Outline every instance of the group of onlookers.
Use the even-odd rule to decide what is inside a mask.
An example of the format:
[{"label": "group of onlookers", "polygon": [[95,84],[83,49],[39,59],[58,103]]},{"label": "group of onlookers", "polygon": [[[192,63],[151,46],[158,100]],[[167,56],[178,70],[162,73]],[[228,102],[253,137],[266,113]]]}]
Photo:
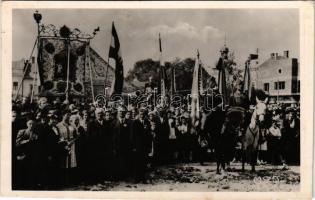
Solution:
[{"label": "group of onlookers", "polygon": [[[21,102],[13,102],[12,117],[12,183],[13,189],[59,189],[80,183],[94,183],[105,180],[114,181],[124,181],[147,182],[146,173],[149,167],[182,162],[199,162],[203,165],[206,161],[214,161],[215,157],[214,150],[217,144],[213,137],[213,132],[220,133],[225,116],[220,104],[210,111],[201,110],[201,118],[192,124],[188,111],[184,108],[177,109],[161,107],[139,107],[135,106],[127,107],[122,104],[115,108],[101,107],[91,104],[64,104],[54,100],[50,103],[47,98],[42,98],[31,105],[25,97]],[[299,162],[300,137],[299,120],[299,108],[290,109],[270,107],[268,112],[271,116],[264,135],[264,139],[259,148],[259,164],[268,162],[274,164]],[[235,160],[239,159],[238,154],[234,154]]]}]

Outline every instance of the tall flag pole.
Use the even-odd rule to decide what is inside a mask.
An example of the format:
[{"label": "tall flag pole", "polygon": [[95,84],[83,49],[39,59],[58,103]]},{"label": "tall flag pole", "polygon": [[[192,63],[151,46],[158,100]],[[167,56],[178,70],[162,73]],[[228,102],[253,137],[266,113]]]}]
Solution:
[{"label": "tall flag pole", "polygon": [[118,95],[122,93],[123,87],[124,78],[123,61],[121,55],[120,44],[117,32],[114,25],[114,21],[112,24],[112,34],[110,47],[109,52],[109,58],[111,58],[115,60],[115,76],[111,94],[113,95],[118,94]]},{"label": "tall flag pole", "polygon": [[246,60],[245,65],[244,83],[243,90],[244,93],[247,93],[248,99],[252,98],[251,97],[251,89],[250,74],[250,60],[248,60],[250,59]]},{"label": "tall flag pole", "polygon": [[199,99],[199,70],[200,66],[199,55],[199,50],[197,50],[197,57],[195,63],[193,75],[192,85],[191,94],[191,111],[190,116],[192,120],[192,124],[194,125],[196,121],[196,120],[200,118],[199,108],[200,104]]},{"label": "tall flag pole", "polygon": [[251,99],[252,93],[252,87],[250,73],[250,64],[251,60],[255,60],[258,59],[258,50],[257,48],[256,54],[250,54],[247,61],[245,62],[245,66],[244,83],[243,92],[245,93],[247,92],[248,99]]},{"label": "tall flag pole", "polygon": [[165,87],[166,79],[166,73],[165,68],[162,57],[162,47],[161,36],[159,32],[159,43],[160,59],[160,69],[161,85],[161,96],[163,101],[166,95],[166,85]]}]

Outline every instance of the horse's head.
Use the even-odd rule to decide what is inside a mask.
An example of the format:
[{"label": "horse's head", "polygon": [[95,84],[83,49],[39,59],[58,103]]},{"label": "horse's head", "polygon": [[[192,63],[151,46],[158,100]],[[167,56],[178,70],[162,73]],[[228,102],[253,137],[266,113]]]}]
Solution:
[{"label": "horse's head", "polygon": [[266,113],[267,107],[266,102],[267,104],[268,98],[267,96],[266,99],[263,101],[259,100],[256,96],[256,107],[255,112],[256,110],[256,115],[258,118],[259,122],[263,122],[264,121],[264,117]]}]

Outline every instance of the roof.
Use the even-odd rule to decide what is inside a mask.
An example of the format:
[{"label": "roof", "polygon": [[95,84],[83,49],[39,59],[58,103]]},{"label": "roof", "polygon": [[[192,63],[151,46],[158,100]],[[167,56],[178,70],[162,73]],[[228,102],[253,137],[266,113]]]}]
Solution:
[{"label": "roof", "polygon": [[256,67],[262,68],[266,68],[273,67],[280,64],[284,64],[290,62],[291,62],[292,58],[288,58],[283,56],[279,56],[278,54],[277,58],[270,58],[265,61],[261,64]]}]

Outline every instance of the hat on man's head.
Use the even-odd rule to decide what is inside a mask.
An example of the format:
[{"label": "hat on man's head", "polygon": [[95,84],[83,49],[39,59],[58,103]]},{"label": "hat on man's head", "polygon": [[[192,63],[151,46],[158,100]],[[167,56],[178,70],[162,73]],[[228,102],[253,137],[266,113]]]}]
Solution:
[{"label": "hat on man's head", "polygon": [[126,107],[122,105],[118,107],[117,110],[117,111],[122,112],[126,112],[128,110],[125,108]]},{"label": "hat on man's head", "polygon": [[78,114],[79,112],[79,110],[77,109],[75,109],[71,111],[71,114]]},{"label": "hat on man's head", "polygon": [[154,111],[151,111],[147,114],[150,115],[156,116],[157,115],[156,111],[152,110]]},{"label": "hat on man's head", "polygon": [[143,112],[146,113],[147,111],[148,110],[144,107],[140,107],[139,110],[139,112]]},{"label": "hat on man's head", "polygon": [[99,114],[100,113],[104,114],[104,110],[101,108],[96,108],[95,110],[95,114]]},{"label": "hat on man's head", "polygon": [[47,118],[50,119],[56,119],[57,121],[58,117],[57,115],[52,113],[48,113]]}]

